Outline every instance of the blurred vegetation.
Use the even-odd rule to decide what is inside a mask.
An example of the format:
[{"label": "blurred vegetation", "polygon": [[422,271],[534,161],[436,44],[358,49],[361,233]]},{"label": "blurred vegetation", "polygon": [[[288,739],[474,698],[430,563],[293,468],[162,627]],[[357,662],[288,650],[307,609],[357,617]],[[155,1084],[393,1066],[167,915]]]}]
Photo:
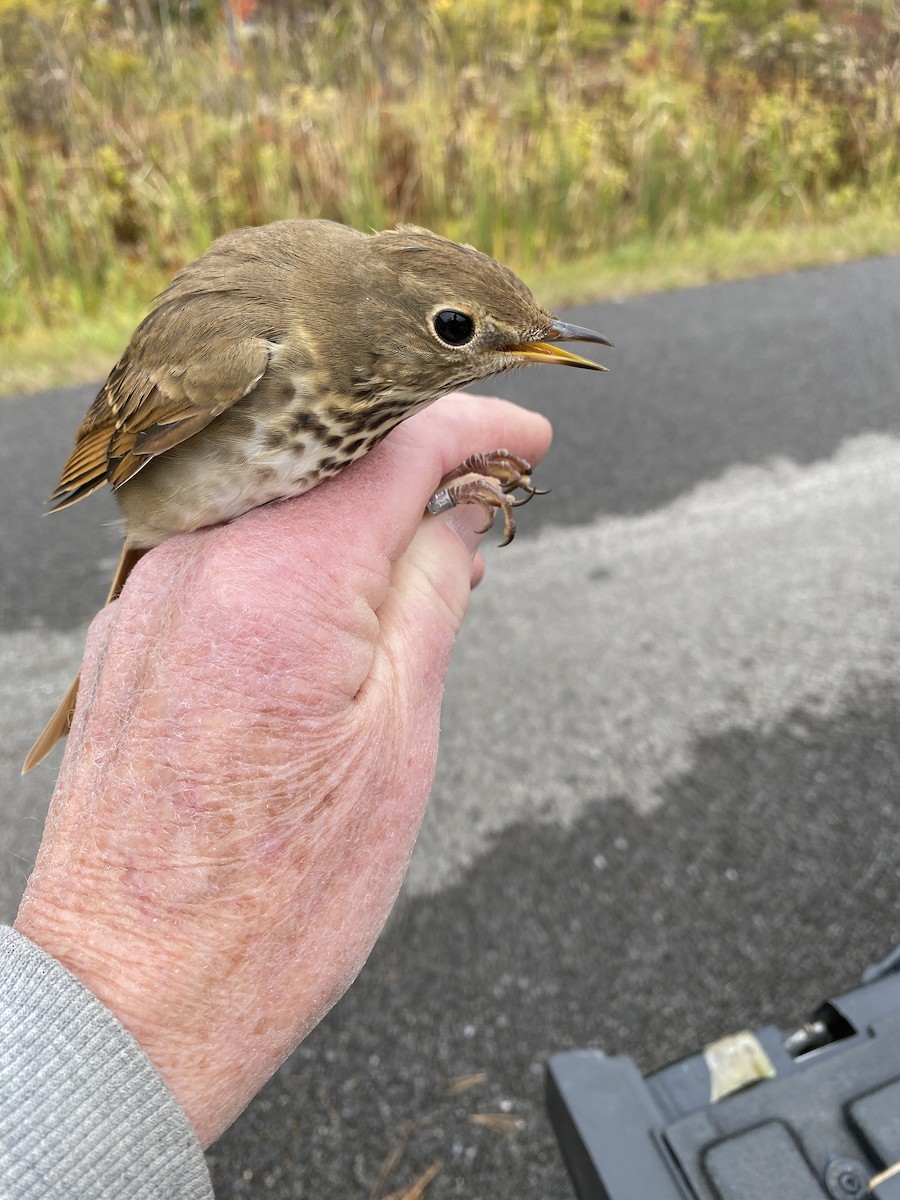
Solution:
[{"label": "blurred vegetation", "polygon": [[795,223],[840,221],[872,203],[896,213],[900,179],[900,11],[897,0],[523,0],[503,6],[492,0],[233,0],[223,8],[213,0],[109,0],[0,0],[0,335],[34,324],[70,323],[107,309],[126,310],[148,299],[170,274],[228,228],[295,215],[328,217],[365,228],[413,221],[469,242],[526,270],[639,244],[647,254],[678,239],[702,239],[712,229],[769,230]]}]

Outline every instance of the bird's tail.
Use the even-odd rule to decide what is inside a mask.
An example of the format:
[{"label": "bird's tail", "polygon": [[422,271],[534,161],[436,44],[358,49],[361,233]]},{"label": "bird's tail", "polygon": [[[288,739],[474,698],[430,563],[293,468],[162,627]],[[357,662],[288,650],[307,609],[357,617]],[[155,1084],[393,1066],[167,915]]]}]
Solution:
[{"label": "bird's tail", "polygon": [[[27,754],[22,767],[23,775],[39,764],[50,752],[58,741],[67,735],[70,730],[78,693],[80,678],[80,673],[74,679],[63,699]],[[126,539],[117,565],[106,603],[110,603],[118,597],[132,569],[147,550],[132,547]]]}]

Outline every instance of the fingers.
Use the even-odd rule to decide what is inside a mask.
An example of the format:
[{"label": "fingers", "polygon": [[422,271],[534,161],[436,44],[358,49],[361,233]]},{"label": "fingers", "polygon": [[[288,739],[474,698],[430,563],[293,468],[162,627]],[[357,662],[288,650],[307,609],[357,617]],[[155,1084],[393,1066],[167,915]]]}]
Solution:
[{"label": "fingers", "polygon": [[379,637],[370,673],[363,690],[366,694],[403,696],[421,728],[438,715],[443,681],[454,641],[466,611],[471,590],[481,580],[485,566],[478,550],[483,537],[484,513],[477,507],[458,507],[439,520],[422,521],[422,506],[443,477],[478,448],[508,447],[536,464],[548,448],[552,429],[544,419],[502,401],[454,394],[396,430],[371,464],[363,464],[350,483],[351,489],[379,479],[379,516],[360,535],[372,553],[386,555],[394,563],[389,590],[377,606]]},{"label": "fingers", "polygon": [[[549,448],[552,430],[545,418],[502,400],[455,392],[399,427],[379,449],[381,453],[368,464],[364,461],[360,466],[379,479],[380,490],[387,495],[388,503],[383,512],[385,518],[373,531],[392,559],[403,549],[414,531],[424,505],[444,477],[472,454],[507,447],[536,465]],[[411,518],[406,515],[411,501],[414,505]]]}]

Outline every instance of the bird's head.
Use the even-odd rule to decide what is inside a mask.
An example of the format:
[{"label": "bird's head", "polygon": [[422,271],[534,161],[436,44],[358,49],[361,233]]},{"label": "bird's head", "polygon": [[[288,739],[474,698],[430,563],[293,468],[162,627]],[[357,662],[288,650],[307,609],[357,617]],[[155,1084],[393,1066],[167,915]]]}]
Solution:
[{"label": "bird's head", "polygon": [[416,227],[402,227],[368,237],[360,246],[355,275],[366,297],[361,314],[346,314],[348,321],[364,323],[357,336],[348,338],[354,358],[355,393],[362,399],[364,393],[422,406],[448,391],[501,372],[534,363],[566,365],[601,371],[607,368],[564,349],[560,343],[577,341],[613,344],[599,333],[563,322],[538,304],[525,284],[511,271],[483,253]]}]

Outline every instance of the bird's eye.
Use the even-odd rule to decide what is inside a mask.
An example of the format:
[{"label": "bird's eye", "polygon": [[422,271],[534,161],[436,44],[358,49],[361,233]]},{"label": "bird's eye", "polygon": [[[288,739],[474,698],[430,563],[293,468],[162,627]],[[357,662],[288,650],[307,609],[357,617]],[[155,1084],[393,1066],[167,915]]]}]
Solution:
[{"label": "bird's eye", "polygon": [[462,346],[471,340],[475,331],[475,323],[471,316],[457,310],[445,309],[436,313],[433,319],[434,328],[437,335],[442,341],[451,346]]}]

